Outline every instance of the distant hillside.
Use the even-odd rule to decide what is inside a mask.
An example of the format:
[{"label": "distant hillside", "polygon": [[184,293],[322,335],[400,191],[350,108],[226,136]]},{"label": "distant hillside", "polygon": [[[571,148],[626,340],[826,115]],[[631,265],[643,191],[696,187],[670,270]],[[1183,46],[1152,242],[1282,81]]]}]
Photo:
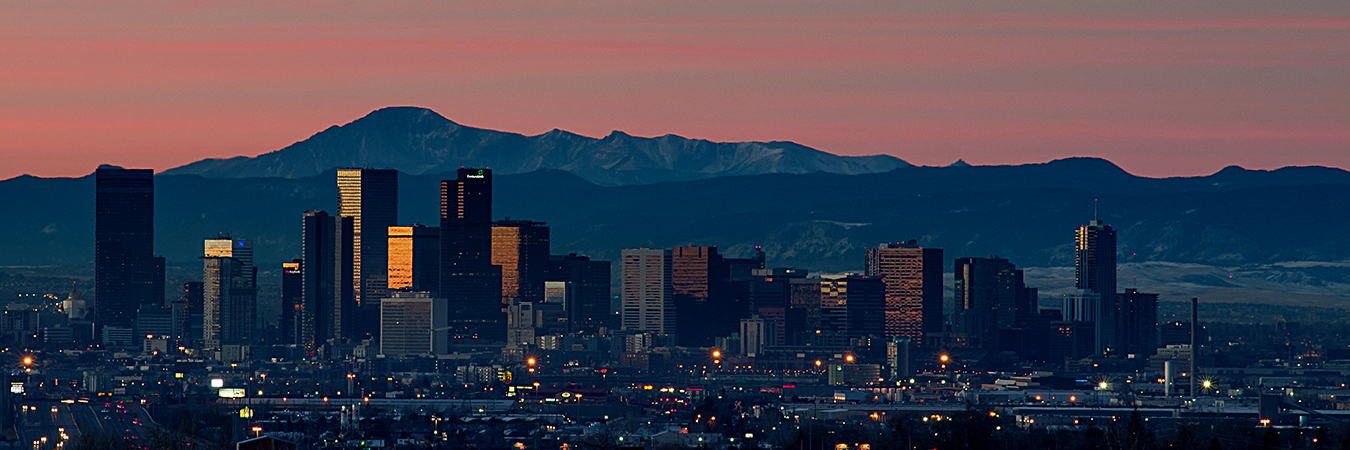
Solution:
[{"label": "distant hillside", "polygon": [[774,173],[801,174],[819,172],[846,174],[885,172],[910,165],[899,159],[886,155],[853,157],[834,155],[790,142],[755,142],[719,143],[670,135],[651,138],[635,137],[616,130],[600,140],[559,130],[533,136],[461,126],[426,108],[389,106],[345,125],[332,127],[282,149],[250,158],[208,159],[165,171],[165,175],[199,175],[211,178],[241,178],[264,177],[301,178],[315,176],[327,170],[340,167],[392,168],[414,175],[449,172],[463,166],[491,167],[499,174],[517,174],[545,170],[563,170],[600,185],[620,185],[693,180],[717,177]]},{"label": "distant hillside", "polygon": [[[1120,263],[1152,261],[1237,266],[1293,261],[1350,261],[1350,209],[1350,172],[1309,166],[1260,172],[1232,167],[1206,177],[1155,179],[1132,176],[1105,160],[1078,158],[1046,163],[1015,166],[910,167],[879,174],[775,174],[611,187],[600,186],[563,171],[544,171],[496,177],[494,210],[498,216],[549,222],[554,253],[573,251],[611,259],[624,247],[665,247],[690,244],[715,245],[734,257],[748,254],[755,245],[763,245],[771,264],[829,271],[860,270],[865,246],[913,238],[928,246],[944,247],[947,264],[955,257],[999,254],[1022,266],[1071,266],[1073,229],[1092,218],[1094,199],[1098,201],[1101,218],[1119,230]],[[274,264],[299,255],[301,212],[310,209],[335,209],[335,171],[311,177],[214,179],[191,175],[156,176],[156,249],[172,261],[192,263],[201,251],[201,239],[223,230],[255,241],[259,264]],[[0,265],[92,264],[93,176],[76,179],[43,179],[26,176],[0,182],[0,210],[16,212],[0,222]],[[400,221],[437,224],[438,181],[447,174],[404,175],[400,176]]]}]

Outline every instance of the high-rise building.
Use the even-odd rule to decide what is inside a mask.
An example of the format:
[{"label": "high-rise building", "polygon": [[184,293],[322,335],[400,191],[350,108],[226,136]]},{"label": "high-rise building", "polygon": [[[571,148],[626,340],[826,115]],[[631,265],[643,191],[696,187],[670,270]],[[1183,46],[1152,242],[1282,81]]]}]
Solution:
[{"label": "high-rise building", "polygon": [[622,314],[622,329],[663,334],[675,334],[676,316],[673,300],[671,251],[663,249],[626,249],[621,252],[622,268],[621,302]]},{"label": "high-rise building", "polygon": [[740,319],[740,342],[739,355],[753,357],[762,353],[767,346],[774,345],[776,322],[765,319],[758,315],[752,315],[749,319]]},{"label": "high-rise building", "polygon": [[257,300],[256,269],[253,265],[253,252],[252,241],[226,238],[204,240],[203,269],[203,348],[209,352],[220,350],[222,345],[251,345],[257,340],[256,325],[256,308]]},{"label": "high-rise building", "polygon": [[824,277],[819,282],[820,300],[821,331],[831,332],[839,336],[852,338],[870,336],[882,336],[885,331],[884,326],[886,290],[885,281],[882,277],[850,275],[839,277]]},{"label": "high-rise building", "polygon": [[891,243],[866,250],[866,275],[883,277],[886,288],[884,319],[885,338],[906,337],[928,346],[923,335],[937,335],[943,331],[943,301],[942,248],[921,248],[914,239],[903,243]]},{"label": "high-rise building", "polygon": [[550,253],[549,227],[544,223],[525,220],[501,220],[493,223],[491,263],[501,267],[501,287],[502,303],[508,303],[512,299],[530,302],[541,301],[543,294],[544,282],[548,272]]},{"label": "high-rise building", "polygon": [[1075,247],[1076,288],[1091,290],[1106,297],[1115,294],[1117,285],[1116,258],[1116,234],[1112,227],[1094,219],[1089,224],[1079,227],[1076,234]]},{"label": "high-rise building", "polygon": [[564,281],[573,283],[573,296],[567,307],[572,332],[592,334],[598,333],[601,328],[612,329],[616,327],[611,306],[611,261],[593,260],[589,257],[572,253],[565,255],[550,255],[549,273],[545,276],[550,281]]},{"label": "high-rise building", "polygon": [[998,349],[998,330],[1011,328],[1015,325],[1020,273],[1008,260],[991,256],[987,258],[959,258],[955,260],[954,269],[955,304],[956,312],[972,346],[989,349]]},{"label": "high-rise building", "polygon": [[303,259],[295,259],[282,263],[281,312],[279,323],[280,333],[279,344],[295,344],[299,343],[300,330],[298,320],[301,314],[304,297]]},{"label": "high-rise building", "polygon": [[164,259],[154,255],[154,191],[153,172],[148,169],[125,169],[101,166],[95,173],[95,276],[94,320],[97,330],[106,325],[129,327],[134,323],[140,305],[162,306],[164,302]]},{"label": "high-rise building", "polygon": [[356,308],[353,283],[348,282],[352,277],[352,223],[342,216],[329,216],[325,211],[308,211],[304,214],[302,244],[303,248],[302,299],[298,321],[300,330],[299,346],[311,351],[315,350],[332,340],[350,339],[353,335],[353,316]]},{"label": "high-rise building", "polygon": [[410,226],[388,226],[388,289],[402,289],[416,291],[439,292],[440,238],[440,228],[430,227],[417,224]]},{"label": "high-rise building", "polygon": [[194,348],[198,348],[203,339],[204,309],[204,292],[203,281],[184,282],[181,300],[184,304],[186,324],[183,324],[185,345]]},{"label": "high-rise building", "polygon": [[1158,294],[1139,293],[1137,289],[1125,289],[1125,292],[1116,294],[1114,303],[1116,324],[1115,328],[1116,336],[1115,340],[1116,348],[1123,354],[1135,354],[1143,357],[1152,356],[1159,346],[1158,339],[1157,306]]},{"label": "high-rise building", "polygon": [[1102,295],[1094,291],[1085,289],[1078,289],[1063,295],[1062,317],[1064,321],[1090,325],[1090,329],[1080,326],[1079,330],[1092,330],[1091,347],[1093,354],[1100,354],[1110,347],[1110,343],[1114,338],[1109,330],[1115,328],[1106,322],[1114,320],[1114,314],[1107,311],[1107,306]]},{"label": "high-rise building", "polygon": [[501,300],[502,284],[501,266],[492,265],[492,170],[460,168],[456,180],[441,180],[441,247],[440,282],[441,296],[447,299],[449,305],[451,339],[484,339],[494,341],[504,341],[506,332],[506,310]]},{"label": "high-rise building", "polygon": [[[398,171],[386,169],[342,168],[337,170],[338,202],[338,215],[348,218],[352,222],[353,270],[355,299],[358,307],[366,304],[365,299],[378,299],[383,297],[387,287],[388,227],[398,224]],[[372,314],[376,305],[368,305]]]},{"label": "high-rise building", "polygon": [[1114,301],[1117,287],[1116,256],[1117,244],[1116,233],[1111,227],[1098,220],[1094,220],[1078,228],[1075,239],[1075,260],[1076,288],[1091,291],[1100,295],[1102,320],[1096,323],[1096,333],[1103,338],[1097,343],[1099,352],[1105,347],[1115,347],[1116,325]]},{"label": "high-rise building", "polygon": [[446,299],[434,297],[432,293],[423,291],[402,291],[393,293],[380,301],[380,354],[390,358],[400,358],[410,356],[431,356],[447,353],[448,343],[446,329],[446,322],[449,317],[445,311],[448,307]]},{"label": "high-rise building", "polygon": [[822,329],[822,293],[819,276],[814,278],[795,278],[789,280],[789,305],[785,314],[785,343],[792,345],[803,345],[806,341],[806,334]]},{"label": "high-rise building", "polygon": [[712,246],[688,246],[674,248],[670,251],[672,298],[677,317],[685,318],[676,322],[676,333],[680,346],[703,347],[712,345],[715,338],[727,336],[735,332],[743,315],[733,317],[717,312],[729,300],[725,297],[728,270],[716,248]]}]

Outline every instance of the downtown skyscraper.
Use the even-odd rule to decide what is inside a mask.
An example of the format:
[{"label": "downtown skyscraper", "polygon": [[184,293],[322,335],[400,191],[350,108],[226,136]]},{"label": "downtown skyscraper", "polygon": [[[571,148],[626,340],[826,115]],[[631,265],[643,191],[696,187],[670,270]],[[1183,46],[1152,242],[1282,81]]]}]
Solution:
[{"label": "downtown skyscraper", "polygon": [[418,291],[439,292],[440,238],[440,228],[430,227],[418,224],[410,226],[388,226],[388,290],[399,289]]},{"label": "downtown skyscraper", "polygon": [[137,310],[143,305],[161,306],[164,302],[164,259],[154,255],[154,183],[152,170],[99,167],[95,175],[95,288],[94,317],[96,341],[106,325],[117,327],[129,332],[137,316]]},{"label": "downtown skyscraper", "polygon": [[902,243],[892,243],[867,249],[865,256],[865,275],[882,277],[886,285],[883,326],[886,338],[901,337],[908,338],[923,343],[924,335],[935,335],[943,332],[943,285],[942,264],[943,252],[941,248],[923,248],[914,240]]},{"label": "downtown skyscraper", "polygon": [[355,296],[352,280],[353,254],[352,240],[353,230],[351,221],[341,216],[331,216],[323,211],[306,211],[303,216],[302,251],[302,297],[298,320],[299,336],[297,344],[312,352],[332,340],[351,339],[354,330]]},{"label": "downtown skyscraper", "polygon": [[343,168],[337,170],[338,202],[338,215],[348,218],[352,222],[353,268],[353,279],[355,298],[358,307],[368,307],[368,314],[375,314],[377,305],[366,305],[368,298],[377,300],[385,295],[387,289],[388,227],[398,224],[398,170],[354,168]]},{"label": "downtown skyscraper", "polygon": [[1088,291],[1098,295],[1099,302],[1096,306],[1098,313],[1095,321],[1098,350],[1117,347],[1116,336],[1117,315],[1116,300],[1117,278],[1116,255],[1117,245],[1116,232],[1108,225],[1096,219],[1078,228],[1075,237],[1075,285],[1077,289]]},{"label": "downtown skyscraper", "polygon": [[257,342],[256,323],[257,286],[256,279],[257,270],[253,263],[253,244],[251,240],[233,239],[227,236],[204,240],[203,268],[203,348],[209,352],[219,350],[225,345],[248,345]]},{"label": "downtown skyscraper", "polygon": [[669,335],[676,333],[676,314],[673,298],[672,273],[672,255],[670,250],[662,249],[624,249],[621,254],[621,326],[623,330],[650,332]]},{"label": "downtown skyscraper", "polygon": [[502,302],[506,304],[513,299],[529,302],[543,301],[545,279],[548,272],[550,253],[550,229],[545,223],[525,220],[503,220],[494,222],[492,230],[492,264],[501,267]]},{"label": "downtown skyscraper", "polygon": [[506,336],[506,310],[501,298],[502,286],[502,271],[500,266],[492,264],[492,173],[490,169],[460,168],[455,180],[441,180],[440,229],[441,234],[440,295],[448,301],[450,339],[486,339],[492,341],[503,341]]}]

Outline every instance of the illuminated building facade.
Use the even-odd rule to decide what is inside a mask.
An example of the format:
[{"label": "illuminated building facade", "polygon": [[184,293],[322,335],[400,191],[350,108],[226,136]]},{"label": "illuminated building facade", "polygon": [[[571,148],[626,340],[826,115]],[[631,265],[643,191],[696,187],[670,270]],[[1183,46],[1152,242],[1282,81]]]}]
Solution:
[{"label": "illuminated building facade", "polygon": [[494,223],[492,229],[492,240],[491,263],[502,268],[501,287],[502,303],[507,304],[513,299],[530,302],[542,300],[544,293],[544,282],[548,272],[550,256],[550,229],[542,222],[502,220]]},{"label": "illuminated building facade", "polygon": [[338,202],[338,215],[348,218],[352,223],[353,267],[353,278],[355,297],[358,306],[363,306],[366,298],[377,299],[383,297],[387,288],[386,271],[388,247],[387,231],[389,226],[397,225],[398,213],[398,170],[353,168],[343,168],[337,170]]},{"label": "illuminated building facade", "polygon": [[440,238],[440,231],[438,227],[429,227],[421,225],[388,227],[388,290],[401,289],[417,291],[439,292]]},{"label": "illuminated building facade", "polygon": [[228,344],[248,345],[256,342],[256,306],[257,300],[256,269],[253,265],[253,248],[251,240],[242,240],[226,238],[204,240],[203,269],[203,342],[205,351],[215,351]]},{"label": "illuminated building facade", "polygon": [[942,263],[943,253],[941,248],[924,248],[918,245],[914,239],[903,243],[893,243],[867,249],[865,265],[866,275],[882,277],[885,283],[884,333],[887,338],[906,337],[926,345],[923,340],[924,335],[937,335],[943,331],[943,286]]},{"label": "illuminated building facade", "polygon": [[748,307],[739,315],[725,313],[717,310],[726,303],[727,268],[716,248],[711,246],[674,247],[671,251],[671,276],[672,298],[677,316],[686,318],[676,323],[676,331],[680,344],[684,346],[701,347],[713,345],[714,338],[728,335],[734,331],[743,315],[749,312]]}]

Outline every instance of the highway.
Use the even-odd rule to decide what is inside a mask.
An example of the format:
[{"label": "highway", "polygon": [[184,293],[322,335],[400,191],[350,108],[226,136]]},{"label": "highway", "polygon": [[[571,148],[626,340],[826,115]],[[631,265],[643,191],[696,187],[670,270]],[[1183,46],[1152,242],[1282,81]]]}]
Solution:
[{"label": "highway", "polygon": [[68,403],[57,401],[26,401],[21,404],[16,428],[21,442],[33,443],[34,450],[50,450],[63,449],[66,441],[76,441],[84,434],[107,434],[116,439],[127,441],[134,446],[144,446],[145,431],[141,423],[149,420],[146,410],[139,404],[120,404],[116,402],[99,402],[92,398],[89,403],[78,402]]}]

